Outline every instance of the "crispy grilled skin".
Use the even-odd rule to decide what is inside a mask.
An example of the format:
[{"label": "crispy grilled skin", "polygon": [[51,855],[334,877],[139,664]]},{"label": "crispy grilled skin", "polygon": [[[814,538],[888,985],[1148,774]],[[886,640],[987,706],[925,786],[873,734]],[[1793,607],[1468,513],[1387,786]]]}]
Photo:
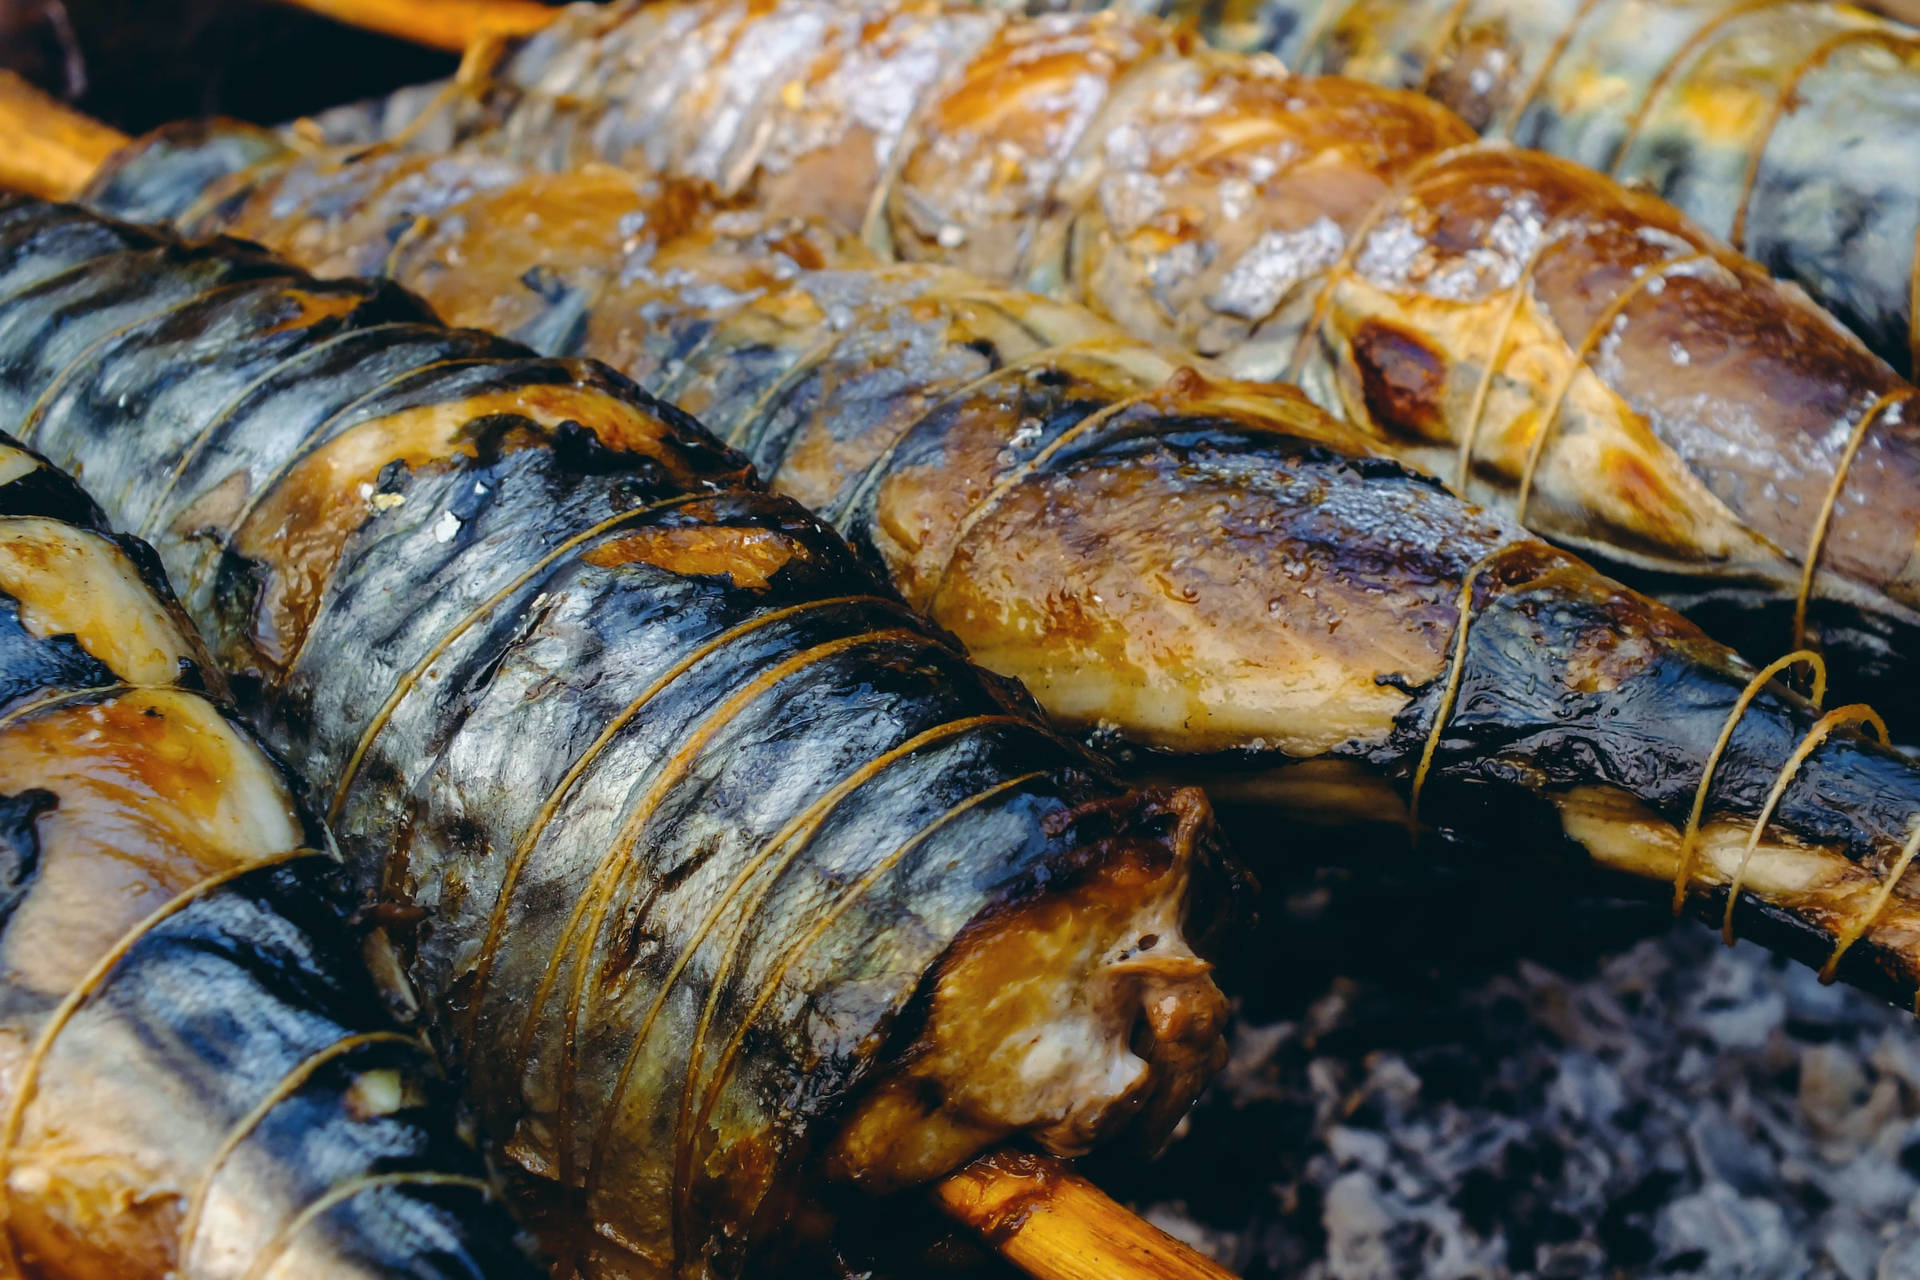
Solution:
[{"label": "crispy grilled skin", "polygon": [[[241,674],[274,746],[304,763],[366,895],[384,907],[395,945],[500,1149],[554,1199],[557,1246],[631,1274],[730,1271],[764,1219],[779,1222],[809,1149],[834,1175],[879,1188],[934,1175],[1016,1131],[1070,1154],[1135,1123],[1150,1136],[1170,1128],[1221,1056],[1222,999],[1181,931],[1192,893],[1211,894],[1210,819],[1197,792],[1126,793],[1047,729],[1017,688],[973,668],[801,508],[752,484],[745,461],[605,368],[431,323],[422,305],[389,285],[323,283],[233,244],[198,249],[66,208],[17,201],[0,218],[0,419],[84,473],[120,523],[148,531],[229,668]],[[909,1008],[912,1035],[888,1034]]]},{"label": "crispy grilled skin", "polygon": [[1719,920],[1730,883],[1742,876],[1734,927],[1820,964],[1857,928],[1837,972],[1902,1000],[1913,997],[1920,909],[1904,888],[1881,902],[1920,804],[1920,768],[1844,727],[1810,744],[1741,873],[1747,838],[1775,780],[1819,713],[1775,684],[1740,715],[1706,788],[1698,846],[1683,854],[1689,815],[1713,750],[1755,672],[1683,619],[1413,473],[1298,396],[1218,379],[1123,334],[1085,311],[924,264],[850,270],[859,248],[777,218],[701,209],[685,191],[603,171],[526,178],[489,155],[267,158],[279,146],[269,135],[220,129],[164,135],[127,157],[99,194],[163,214],[197,198],[213,156],[251,167],[245,181],[214,186],[226,224],[336,267],[388,269],[457,318],[509,318],[521,333],[615,357],[718,429],[777,485],[815,505],[984,663],[1024,682],[1060,722],[1150,753],[1146,767],[1186,769],[1223,793],[1301,812],[1390,817],[1423,773],[1420,819],[1447,837],[1536,857],[1560,845],[1647,880],[1683,880],[1697,911]]},{"label": "crispy grilled skin", "polygon": [[228,714],[220,681],[144,544],[111,535],[99,512],[68,478],[0,435],[0,1118],[0,1272],[45,1280],[282,1277],[534,1277],[486,1184],[478,1155],[455,1134],[452,1097],[417,1038],[398,1031],[358,960],[333,857],[321,854],[278,766]]},{"label": "crispy grilled skin", "polygon": [[[1815,623],[1849,693],[1900,694],[1920,686],[1899,655],[1920,652],[1919,462],[1912,388],[1823,312],[1654,198],[1542,153],[1481,144],[1466,123],[1427,98],[1349,80],[1288,74],[1270,59],[1194,48],[1168,25],[1113,13],[1022,21],[956,6],[721,1],[583,6],[541,34],[471,61],[466,84],[332,117],[322,128],[338,136],[396,133],[417,149],[465,143],[555,169],[594,159],[715,182],[777,211],[826,214],[902,259],[939,261],[1084,302],[1139,336],[1219,357],[1238,377],[1295,382],[1406,460],[1692,611],[1762,656],[1789,649],[1805,565],[1814,564]],[[1904,281],[1910,246],[1865,239],[1877,279]]]},{"label": "crispy grilled skin", "polygon": [[1431,95],[1485,135],[1550,152],[1657,192],[1777,275],[1797,282],[1898,369],[1915,368],[1914,290],[1920,195],[1914,138],[1920,130],[1920,32],[1852,6],[1805,0],[1758,5],[1727,0],[1149,0],[1143,7],[1198,24],[1206,39],[1227,49],[1272,51],[1296,71],[1342,75]]}]

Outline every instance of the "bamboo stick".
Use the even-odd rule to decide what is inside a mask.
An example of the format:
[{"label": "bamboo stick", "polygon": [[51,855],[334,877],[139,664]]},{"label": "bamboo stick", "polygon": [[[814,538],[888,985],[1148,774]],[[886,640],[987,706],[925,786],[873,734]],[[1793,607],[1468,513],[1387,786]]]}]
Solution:
[{"label": "bamboo stick", "polygon": [[[343,23],[377,31],[432,48],[460,53],[486,36],[529,34],[547,24],[555,16],[552,8],[526,0],[282,0],[296,7],[329,16]],[[1852,0],[1858,6],[1903,23],[1920,26],[1920,0]]]},{"label": "bamboo stick", "polygon": [[[938,1185],[932,1194],[947,1213],[979,1232],[988,1244],[1038,1280],[1233,1280],[1232,1274],[1118,1204],[1060,1161],[1008,1152],[987,1154]],[[77,196],[99,164],[129,140],[125,135],[56,101],[10,73],[0,71],[0,186],[59,200]]]},{"label": "bamboo stick", "polygon": [[345,24],[379,32],[423,46],[460,53],[487,37],[526,34],[539,29],[554,19],[555,10],[532,0],[286,0],[295,7],[323,15]]},{"label": "bamboo stick", "polygon": [[1189,1246],[1145,1222],[1056,1159],[1002,1150],[982,1157],[934,1187],[934,1198],[950,1215],[973,1228],[992,1247],[1029,1274],[1051,1280],[1232,1280],[1232,1273]]},{"label": "bamboo stick", "polygon": [[67,199],[80,192],[98,165],[127,141],[125,135],[50,98],[13,73],[0,71],[0,186],[53,199]]}]

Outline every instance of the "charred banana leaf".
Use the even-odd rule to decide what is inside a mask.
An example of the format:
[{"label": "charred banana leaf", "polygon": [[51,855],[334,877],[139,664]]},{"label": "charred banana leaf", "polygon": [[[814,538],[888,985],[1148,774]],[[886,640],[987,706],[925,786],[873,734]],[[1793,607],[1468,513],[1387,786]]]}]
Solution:
[{"label": "charred banana leaf", "polygon": [[557,1249],[579,1261],[639,1274],[729,1274],[816,1175],[883,1190],[943,1174],[983,1146],[1020,1133],[1063,1155],[1130,1132],[1150,1142],[1171,1128],[1220,1058],[1223,1003],[1185,923],[1219,897],[1206,803],[1193,791],[1126,792],[1048,730],[1018,688],[976,669],[798,506],[756,487],[744,459],[607,369],[431,322],[423,305],[389,285],[320,281],[232,243],[197,248],[62,207],[18,201],[0,226],[0,420],[85,475],[119,522],[148,531],[229,668],[241,673],[273,745],[301,762],[496,1144],[547,1204]]},{"label": "charred banana leaf", "polygon": [[[99,512],[67,477],[0,435],[0,1102],[0,1273],[43,1280],[402,1276],[455,1280],[537,1276],[490,1192],[477,1153],[455,1134],[452,1097],[418,1039],[397,1029],[359,961],[334,858],[297,807],[281,769],[227,713],[220,680],[144,544],[111,535]],[[0,273],[17,282],[20,263],[9,252]],[[15,208],[5,210],[8,238],[20,229]]]},{"label": "charred banana leaf", "polygon": [[[1429,99],[1348,80],[1287,74],[1273,59],[1197,49],[1172,26],[1116,13],[1019,20],[962,6],[632,1],[579,8],[540,34],[472,59],[463,82],[331,117],[323,134],[393,137],[419,151],[464,145],[558,169],[594,160],[709,181],[781,212],[825,214],[898,258],[941,262],[1086,303],[1138,336],[1219,358],[1237,377],[1292,383],[1370,432],[1393,454],[1656,593],[1760,657],[1820,641],[1849,697],[1873,693],[1907,726],[1920,722],[1909,655],[1920,651],[1920,452],[1913,389],[1829,316],[1656,198],[1542,153],[1480,143],[1466,123]],[[1872,279],[1906,285],[1912,228],[1896,251],[1879,235],[1861,237]],[[1806,211],[1831,207],[1826,187],[1808,183],[1795,197]]]},{"label": "charred banana leaf", "polygon": [[1703,915],[1906,1002],[1920,973],[1920,906],[1903,880],[1920,811],[1920,767],[1867,739],[1877,720],[1858,705],[1824,714],[1675,615],[1411,471],[1297,395],[1232,382],[1131,338],[1086,311],[924,264],[850,269],[860,250],[787,221],[723,208],[703,216],[684,190],[602,172],[516,178],[489,156],[266,159],[266,135],[218,131],[158,140],[127,163],[99,194],[165,212],[171,167],[196,175],[176,190],[173,208],[207,185],[200,164],[249,140],[254,166],[220,207],[224,224],[335,266],[383,266],[457,318],[491,318],[616,358],[712,424],[776,484],[826,512],[911,601],[958,635],[981,662],[1024,683],[1060,723],[1140,752],[1142,767],[1201,776],[1220,796],[1333,819],[1401,815],[1454,840],[1539,858],[1559,848],[1671,889]]}]

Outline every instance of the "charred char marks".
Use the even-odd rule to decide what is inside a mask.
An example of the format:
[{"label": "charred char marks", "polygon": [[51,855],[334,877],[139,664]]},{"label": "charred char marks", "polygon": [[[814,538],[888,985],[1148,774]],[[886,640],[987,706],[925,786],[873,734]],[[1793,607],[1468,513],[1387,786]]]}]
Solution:
[{"label": "charred char marks", "polygon": [[0,796],[0,930],[4,930],[7,922],[28,890],[40,867],[40,849],[36,823],[38,815],[57,806],[57,797],[45,790],[33,789],[14,796]]},{"label": "charred char marks", "polygon": [[0,706],[9,706],[50,691],[95,689],[117,684],[116,674],[82,648],[72,635],[35,636],[22,623],[17,600],[0,593]]},{"label": "charred char marks", "polygon": [[108,526],[104,515],[90,497],[59,469],[43,464],[0,487],[0,517],[41,517],[93,532],[105,532]]},{"label": "charred char marks", "polygon": [[[1553,554],[1529,545],[1502,557],[1481,573],[1468,619],[1468,643],[1458,693],[1434,762],[1433,783],[1444,777],[1543,791],[1594,782],[1616,785],[1675,821],[1684,820],[1697,780],[1697,761],[1704,759],[1745,681],[1737,673],[1705,671],[1683,647],[1697,636],[1669,629],[1670,615],[1652,614],[1631,598],[1567,590],[1570,575],[1556,575]],[[1421,726],[1407,741],[1422,743],[1438,702],[1438,683],[1402,715]],[[1605,651],[1596,654],[1593,636],[1607,636]]]},{"label": "charred char marks", "polygon": [[[1517,548],[1483,571],[1470,612],[1465,664],[1426,786],[1436,798],[1456,783],[1541,796],[1579,786],[1607,785],[1623,791],[1677,827],[1686,821],[1705,761],[1751,675],[1682,619],[1569,568],[1570,561],[1533,544]],[[1828,739],[1800,766],[1772,818],[1771,829],[1811,844],[1837,848],[1858,863],[1898,847],[1913,817],[1906,762],[1844,729]],[[1755,816],[1812,719],[1811,707],[1794,694],[1764,690],[1741,717],[1709,788],[1706,817],[1739,821]],[[1418,755],[1441,702],[1442,681],[1435,681],[1402,713],[1393,745],[1401,768]],[[1499,838],[1496,825],[1470,834]],[[1486,812],[1498,824],[1497,806]]]},{"label": "charred char marks", "polygon": [[1351,336],[1351,348],[1364,402],[1372,421],[1390,431],[1417,438],[1444,437],[1443,402],[1448,376],[1446,358],[1411,332],[1385,321],[1370,319],[1362,323]]},{"label": "charred char marks", "polygon": [[623,475],[640,493],[657,492],[668,485],[664,469],[652,458],[638,458],[605,445],[594,432],[569,419],[558,426],[553,435],[552,449],[562,469],[577,475]]}]

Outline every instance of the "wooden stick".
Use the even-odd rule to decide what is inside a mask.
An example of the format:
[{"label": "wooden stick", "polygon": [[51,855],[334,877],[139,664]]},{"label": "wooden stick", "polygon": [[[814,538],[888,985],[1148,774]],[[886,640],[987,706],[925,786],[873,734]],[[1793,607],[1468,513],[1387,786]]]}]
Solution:
[{"label": "wooden stick", "polygon": [[[530,34],[553,20],[554,9],[530,0],[281,0],[289,5],[333,17],[343,23],[373,30],[422,45],[453,52],[461,52],[485,36]],[[1900,22],[1920,27],[1920,0],[1851,0],[1856,5]]]},{"label": "wooden stick", "polygon": [[102,162],[128,140],[125,135],[56,101],[11,72],[0,71],[0,186],[53,199],[68,199],[77,194]]},{"label": "wooden stick", "polygon": [[1057,1280],[1233,1280],[1232,1273],[1189,1246],[1145,1222],[1056,1159],[1002,1150],[982,1157],[934,1187],[935,1199],[950,1215],[974,1228],[996,1251],[1033,1276]]},{"label": "wooden stick", "polygon": [[[1234,1280],[1231,1274],[1201,1254],[1132,1213],[1056,1159],[1000,1151],[982,1157],[936,1186],[932,1194],[945,1211],[981,1234],[988,1244],[1038,1280]],[[97,166],[128,141],[127,136],[56,101],[10,73],[0,72],[0,186],[50,198],[69,199],[83,189]]]},{"label": "wooden stick", "polygon": [[555,9],[531,0],[283,0],[295,7],[326,16],[341,23],[378,32],[420,45],[460,53],[484,38],[528,34],[546,25],[557,15]]}]

